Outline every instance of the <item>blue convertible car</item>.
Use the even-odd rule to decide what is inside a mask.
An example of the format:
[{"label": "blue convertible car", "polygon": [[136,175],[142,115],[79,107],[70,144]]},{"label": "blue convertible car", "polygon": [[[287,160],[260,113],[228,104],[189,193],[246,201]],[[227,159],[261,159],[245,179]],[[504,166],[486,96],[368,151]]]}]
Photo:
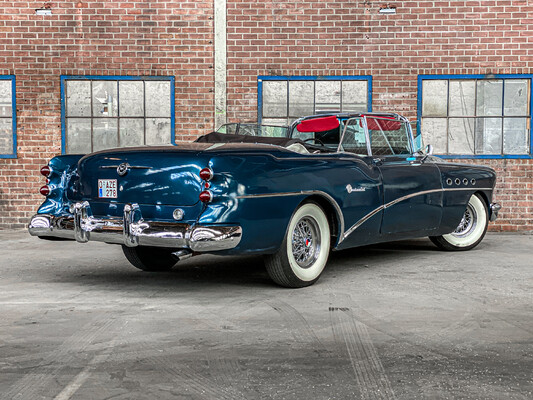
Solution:
[{"label": "blue convertible car", "polygon": [[282,129],[263,127],[256,129],[233,126],[203,136],[193,143],[176,146],[113,149],[85,155],[67,155],[55,157],[40,172],[47,177],[47,184],[40,189],[46,199],[28,225],[30,234],[46,239],[74,239],[79,242],[98,241],[121,245],[128,260],[136,267],[146,271],[169,270],[180,259],[203,253],[226,254],[264,254],[268,273],[275,282],[286,287],[300,287],[312,284],[318,279],[326,265],[330,251],[392,240],[429,236],[436,245],[445,250],[467,250],[476,246],[484,237],[489,220],[495,220],[500,206],[492,202],[495,174],[491,168],[445,162],[431,155],[431,146],[422,149],[420,137],[415,138],[409,122],[402,116],[390,113],[338,114],[305,117]]}]

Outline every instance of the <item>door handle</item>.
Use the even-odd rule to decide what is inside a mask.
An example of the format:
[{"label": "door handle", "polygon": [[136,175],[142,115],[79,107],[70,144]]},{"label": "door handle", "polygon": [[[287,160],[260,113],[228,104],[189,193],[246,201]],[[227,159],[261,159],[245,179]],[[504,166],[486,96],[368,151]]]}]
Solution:
[{"label": "door handle", "polygon": [[373,158],[372,161],[373,164],[377,166],[382,165],[383,161],[381,158]]}]

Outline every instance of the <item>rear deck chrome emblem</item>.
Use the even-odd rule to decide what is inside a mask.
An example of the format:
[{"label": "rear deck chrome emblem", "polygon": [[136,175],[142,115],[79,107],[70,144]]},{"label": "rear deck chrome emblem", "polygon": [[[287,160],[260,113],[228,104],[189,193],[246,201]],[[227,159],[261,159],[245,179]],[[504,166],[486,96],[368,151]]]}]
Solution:
[{"label": "rear deck chrome emblem", "polygon": [[121,163],[117,168],[117,172],[119,176],[124,176],[128,173],[129,167],[130,167],[128,163]]}]

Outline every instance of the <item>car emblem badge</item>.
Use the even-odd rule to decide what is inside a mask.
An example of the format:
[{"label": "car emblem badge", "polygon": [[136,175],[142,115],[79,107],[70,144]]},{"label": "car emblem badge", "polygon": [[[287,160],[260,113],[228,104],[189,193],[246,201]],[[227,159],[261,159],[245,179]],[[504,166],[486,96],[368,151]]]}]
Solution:
[{"label": "car emblem badge", "polygon": [[353,187],[349,184],[345,186],[348,193],[357,192],[362,192],[366,191],[366,188],[364,187]]},{"label": "car emblem badge", "polygon": [[117,172],[119,176],[123,176],[126,175],[130,167],[128,163],[121,163],[117,168]]}]

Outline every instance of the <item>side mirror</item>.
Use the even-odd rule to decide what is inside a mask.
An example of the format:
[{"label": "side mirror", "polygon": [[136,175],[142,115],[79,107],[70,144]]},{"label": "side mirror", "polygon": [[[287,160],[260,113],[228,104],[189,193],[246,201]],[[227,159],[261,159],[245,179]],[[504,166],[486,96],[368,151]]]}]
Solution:
[{"label": "side mirror", "polygon": [[425,153],[421,160],[421,162],[424,162],[429,156],[433,154],[434,150],[433,146],[430,144],[429,144],[425,147],[424,152]]}]

